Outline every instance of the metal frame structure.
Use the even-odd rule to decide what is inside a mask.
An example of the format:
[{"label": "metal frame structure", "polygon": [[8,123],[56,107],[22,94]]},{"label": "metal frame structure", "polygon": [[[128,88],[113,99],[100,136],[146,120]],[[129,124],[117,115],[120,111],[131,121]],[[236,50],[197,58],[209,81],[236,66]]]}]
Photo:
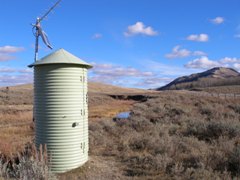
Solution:
[{"label": "metal frame structure", "polygon": [[44,20],[48,15],[61,1],[62,0],[58,0],[43,16],[39,18],[39,16],[36,20],[36,23],[31,25],[33,26],[33,31],[35,28],[35,32],[34,34],[36,38],[35,41],[35,48],[34,61],[36,62],[38,58],[39,42],[39,37],[40,35],[44,43],[48,48],[52,49],[52,47],[49,41],[46,33],[42,30],[40,22]]}]

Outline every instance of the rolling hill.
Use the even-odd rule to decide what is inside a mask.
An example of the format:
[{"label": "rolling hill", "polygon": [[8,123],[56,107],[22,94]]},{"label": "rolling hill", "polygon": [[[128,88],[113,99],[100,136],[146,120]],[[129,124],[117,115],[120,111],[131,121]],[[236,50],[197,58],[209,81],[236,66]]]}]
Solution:
[{"label": "rolling hill", "polygon": [[233,69],[231,68],[217,67],[200,73],[198,73],[187,76],[180,77],[171,82],[163,87],[157,88],[157,90],[176,90],[187,89],[189,90],[197,88],[202,88],[220,86],[239,85],[240,85],[240,73]]},{"label": "rolling hill", "polygon": [[[0,90],[0,105],[3,104],[32,104],[33,98],[33,85],[31,84],[26,84],[24,85],[13,86],[5,87],[1,87]],[[126,88],[120,87],[101,83],[93,82],[89,82],[88,84],[88,88],[90,96],[103,95],[112,95],[131,94],[141,94],[149,92],[150,91],[142,89]]]}]

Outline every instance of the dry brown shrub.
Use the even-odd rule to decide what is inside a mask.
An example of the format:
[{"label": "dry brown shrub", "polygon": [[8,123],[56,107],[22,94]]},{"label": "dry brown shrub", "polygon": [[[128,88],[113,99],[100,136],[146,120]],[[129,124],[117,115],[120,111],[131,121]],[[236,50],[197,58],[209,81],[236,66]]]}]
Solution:
[{"label": "dry brown shrub", "polygon": [[184,95],[180,94],[169,94],[168,92],[161,94],[158,98],[150,99],[146,102],[134,105],[130,118],[113,122],[109,121],[104,123],[96,122],[90,126],[90,137],[92,146],[97,145],[98,149],[90,152],[100,155],[110,155],[122,163],[125,176],[140,179],[152,179],[156,178],[177,179],[228,179],[232,177],[240,177],[239,170],[239,163],[240,121],[239,123],[240,115],[234,108],[240,102],[235,99],[229,100],[225,100],[214,97],[203,97],[199,99],[194,96],[188,94]]},{"label": "dry brown shrub", "polygon": [[10,160],[6,160],[6,158],[2,158],[0,161],[0,177],[7,179],[40,179],[38,180],[56,179],[55,175],[52,173],[49,167],[47,152],[46,146],[40,146],[39,151],[37,150],[36,149],[34,145],[28,144],[28,146],[26,146],[26,152],[22,154],[18,154],[18,156]]}]

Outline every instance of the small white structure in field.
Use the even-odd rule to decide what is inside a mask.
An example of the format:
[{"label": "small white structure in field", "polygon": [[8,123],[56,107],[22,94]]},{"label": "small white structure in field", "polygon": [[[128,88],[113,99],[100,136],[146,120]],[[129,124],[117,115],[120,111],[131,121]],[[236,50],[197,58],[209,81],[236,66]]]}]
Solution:
[{"label": "small white structure in field", "polygon": [[84,164],[88,159],[88,118],[87,75],[87,69],[91,68],[92,66],[63,49],[61,49],[33,63],[28,67],[34,67],[34,114],[36,130],[35,136],[36,146],[44,145],[46,144],[50,162],[51,170],[58,173],[67,171],[78,167]]}]

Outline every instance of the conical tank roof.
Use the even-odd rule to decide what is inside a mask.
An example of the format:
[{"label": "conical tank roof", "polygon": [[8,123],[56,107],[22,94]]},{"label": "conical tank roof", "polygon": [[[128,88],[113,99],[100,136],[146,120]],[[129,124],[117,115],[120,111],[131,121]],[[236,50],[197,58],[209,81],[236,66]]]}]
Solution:
[{"label": "conical tank roof", "polygon": [[92,66],[84,61],[77,57],[65,50],[61,48],[61,49],[58,50],[44,57],[37,61],[32,64],[31,64],[27,67],[40,66],[38,65],[55,64],[75,64],[85,66],[87,68],[91,68]]}]

